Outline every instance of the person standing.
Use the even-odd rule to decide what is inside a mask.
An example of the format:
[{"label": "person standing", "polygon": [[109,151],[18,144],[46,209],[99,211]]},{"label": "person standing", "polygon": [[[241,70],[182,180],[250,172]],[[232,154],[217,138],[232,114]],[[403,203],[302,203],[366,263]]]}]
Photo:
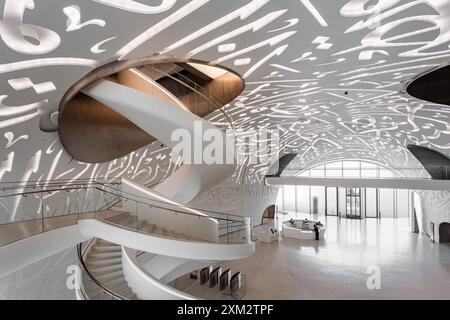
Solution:
[{"label": "person standing", "polygon": [[319,234],[320,236],[319,232],[319,228],[317,222],[314,226],[315,236],[315,240],[319,240]]}]

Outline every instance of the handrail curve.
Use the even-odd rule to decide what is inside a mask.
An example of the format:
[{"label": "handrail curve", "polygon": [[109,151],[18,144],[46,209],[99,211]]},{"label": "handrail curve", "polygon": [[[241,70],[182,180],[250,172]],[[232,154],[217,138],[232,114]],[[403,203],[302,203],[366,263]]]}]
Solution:
[{"label": "handrail curve", "polygon": [[[115,292],[104,285],[93,276],[86,265],[84,261],[84,257],[88,250],[90,246],[96,239],[94,238],[95,239],[91,239],[89,243],[87,244],[86,248],[83,253],[82,251],[82,247],[83,243],[79,243],[77,246],[77,251],[78,261],[83,269],[83,270],[94,283],[106,293],[110,295],[113,298],[117,300],[130,300],[130,299]],[[84,297],[89,297],[87,293],[84,291],[84,287],[82,281],[82,277],[80,277],[80,289]]]}]

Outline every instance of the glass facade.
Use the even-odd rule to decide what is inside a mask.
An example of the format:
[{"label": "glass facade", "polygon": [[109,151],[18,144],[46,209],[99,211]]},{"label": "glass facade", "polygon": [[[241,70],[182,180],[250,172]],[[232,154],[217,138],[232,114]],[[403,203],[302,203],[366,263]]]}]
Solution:
[{"label": "glass facade", "polygon": [[[315,186],[286,186],[280,188],[277,202],[279,210],[313,214],[318,214],[358,219],[367,218],[405,218],[409,217],[410,208],[411,190],[376,188],[350,188]],[[396,173],[379,165],[361,161],[341,161],[322,165],[300,172],[297,176],[310,177],[351,178],[391,178],[396,177]]]}]

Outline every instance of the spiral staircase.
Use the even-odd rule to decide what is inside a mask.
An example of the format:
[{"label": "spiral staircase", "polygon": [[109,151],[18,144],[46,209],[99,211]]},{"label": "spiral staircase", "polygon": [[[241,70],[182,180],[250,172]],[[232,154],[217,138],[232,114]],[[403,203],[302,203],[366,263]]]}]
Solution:
[{"label": "spiral staircase", "polygon": [[[188,205],[199,194],[231,176],[235,165],[226,164],[206,165],[184,163],[173,174],[150,188],[130,180],[98,179],[18,182],[3,185],[0,200],[6,209],[15,211],[37,206],[37,218],[0,224],[1,233],[8,235],[0,245],[0,259],[8,262],[0,266],[0,274],[8,274],[24,266],[76,244],[80,270],[76,278],[77,299],[94,300],[114,299],[119,300],[148,299],[197,299],[169,285],[174,279],[190,272],[228,260],[241,259],[250,256],[256,248],[251,240],[251,222],[249,218],[193,208]],[[176,144],[169,138],[173,130],[183,128],[193,134],[193,123],[199,120],[205,129],[216,129],[212,123],[194,114],[179,101],[174,103],[173,94],[163,90],[167,97],[161,98],[112,81],[100,79],[81,89],[83,93],[107,106],[162,143],[173,148]],[[160,86],[154,81],[161,78],[162,71],[143,67],[134,71],[154,86]],[[51,212],[45,211],[55,205],[53,195],[62,195],[63,215],[56,209]],[[28,252],[28,255],[17,255],[18,252]],[[223,134],[224,141],[231,139]],[[226,120],[230,121],[229,117],[224,113]],[[190,86],[189,90],[199,90]],[[174,77],[173,73],[164,76]],[[228,147],[234,143],[225,143]]]}]

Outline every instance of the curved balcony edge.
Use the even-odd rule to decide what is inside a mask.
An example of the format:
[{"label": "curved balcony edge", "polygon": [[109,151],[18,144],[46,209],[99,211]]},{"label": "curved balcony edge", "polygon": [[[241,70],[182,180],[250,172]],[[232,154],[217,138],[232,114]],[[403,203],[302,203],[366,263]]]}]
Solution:
[{"label": "curved balcony edge", "polygon": [[185,241],[161,237],[150,234],[140,232],[110,224],[96,219],[85,219],[78,222],[81,234],[88,238],[97,237],[127,247],[142,251],[169,256],[195,260],[208,260],[212,261],[233,260],[241,259],[251,256],[255,251],[255,243],[251,242],[240,244],[227,244],[204,242]]}]

